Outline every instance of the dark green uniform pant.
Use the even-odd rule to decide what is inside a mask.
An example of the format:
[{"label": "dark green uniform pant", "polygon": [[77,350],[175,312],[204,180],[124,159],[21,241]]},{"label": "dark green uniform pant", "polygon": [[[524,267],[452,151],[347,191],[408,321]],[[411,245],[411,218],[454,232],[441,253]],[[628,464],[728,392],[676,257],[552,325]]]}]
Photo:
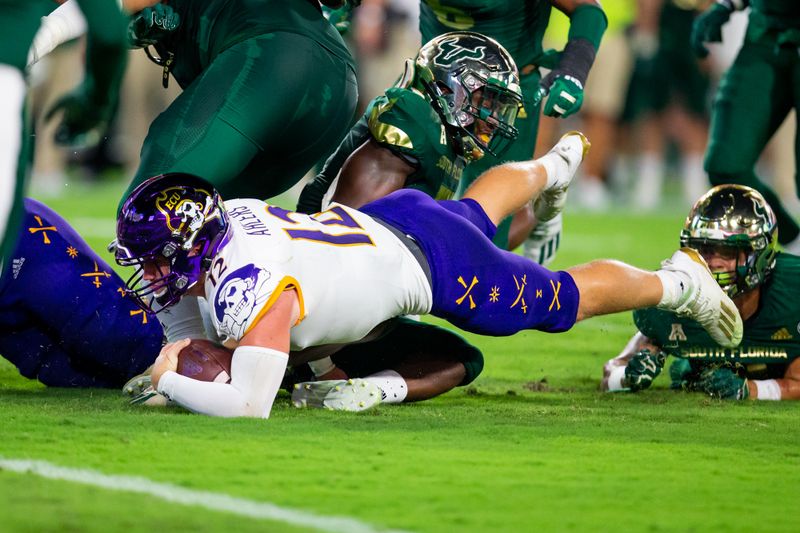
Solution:
[{"label": "dark green uniform pant", "polygon": [[266,199],[282,193],[299,181],[314,164],[334,150],[351,125],[357,98],[356,74],[345,62],[308,37],[288,32],[276,32],[245,40],[222,52],[152,124],[143,145],[140,166],[128,192],[147,178],[166,172],[185,172],[205,178],[217,187],[224,198],[247,197]]},{"label": "dark green uniform pant", "polygon": [[[713,105],[710,141],[705,160],[705,168],[713,184],[734,183],[750,186],[762,193],[777,215],[780,242],[784,244],[796,238],[800,232],[798,225],[784,207],[776,194],[755,175],[754,166],[765,146],[792,108],[800,110],[800,56],[797,47],[776,48],[774,39],[754,41],[750,25],[747,38],[734,63],[724,76]],[[795,140],[795,158],[797,164],[798,144]],[[795,181],[800,184],[796,172]]]}]

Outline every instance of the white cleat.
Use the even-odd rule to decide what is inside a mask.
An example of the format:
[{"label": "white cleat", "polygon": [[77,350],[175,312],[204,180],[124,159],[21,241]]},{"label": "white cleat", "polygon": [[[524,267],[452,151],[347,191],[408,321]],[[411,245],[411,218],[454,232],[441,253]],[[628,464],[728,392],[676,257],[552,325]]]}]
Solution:
[{"label": "white cleat", "polygon": [[[556,217],[563,209],[566,202],[567,191],[580,164],[591,146],[588,140],[581,132],[573,131],[563,135],[558,142],[541,160],[547,160],[548,178],[554,181],[539,195],[534,204],[534,211],[538,221],[547,221]],[[548,175],[553,172],[553,176]]]},{"label": "white cleat", "polygon": [[542,266],[546,266],[550,264],[554,258],[559,247],[563,224],[563,219],[560,212],[556,217],[548,221],[540,222],[536,225],[523,244],[523,255]]},{"label": "white cleat", "polygon": [[684,295],[673,311],[680,316],[686,316],[698,322],[720,346],[734,348],[740,344],[743,336],[743,323],[738,310],[733,302],[721,288],[713,276],[706,262],[698,252],[691,248],[683,248],[661,264],[662,270],[680,272],[688,276],[691,281],[689,287],[684,288]]},{"label": "white cleat", "polygon": [[378,386],[363,379],[356,378],[345,380],[332,380],[298,383],[294,385],[292,396],[292,404],[298,408],[323,408],[331,410],[356,412],[363,411],[381,403],[383,396],[383,392]]}]

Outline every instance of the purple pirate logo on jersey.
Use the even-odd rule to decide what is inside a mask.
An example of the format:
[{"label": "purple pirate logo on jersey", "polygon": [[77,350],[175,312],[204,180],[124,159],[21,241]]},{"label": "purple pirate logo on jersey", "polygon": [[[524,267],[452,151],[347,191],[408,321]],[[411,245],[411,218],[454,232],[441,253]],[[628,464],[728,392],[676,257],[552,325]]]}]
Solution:
[{"label": "purple pirate logo on jersey", "polygon": [[258,306],[268,299],[270,293],[262,293],[261,289],[271,276],[269,272],[252,264],[248,264],[236,270],[224,278],[213,302],[216,319],[220,326],[220,331],[229,337],[239,339],[243,336],[249,320]]}]

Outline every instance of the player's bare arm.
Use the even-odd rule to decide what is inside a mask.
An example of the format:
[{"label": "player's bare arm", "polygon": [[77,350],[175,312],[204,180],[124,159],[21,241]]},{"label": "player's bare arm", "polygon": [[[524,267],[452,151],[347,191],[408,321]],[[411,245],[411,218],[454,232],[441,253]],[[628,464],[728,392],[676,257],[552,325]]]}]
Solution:
[{"label": "player's bare arm", "polygon": [[771,380],[748,380],[746,383],[749,399],[776,400],[796,400],[800,399],[800,359],[795,359],[787,368],[783,378]]},{"label": "player's bare arm", "polygon": [[356,208],[404,187],[409,175],[414,171],[414,167],[389,149],[382,146],[373,139],[369,139],[350,156],[343,166],[338,178],[338,183],[332,200],[345,205]]}]

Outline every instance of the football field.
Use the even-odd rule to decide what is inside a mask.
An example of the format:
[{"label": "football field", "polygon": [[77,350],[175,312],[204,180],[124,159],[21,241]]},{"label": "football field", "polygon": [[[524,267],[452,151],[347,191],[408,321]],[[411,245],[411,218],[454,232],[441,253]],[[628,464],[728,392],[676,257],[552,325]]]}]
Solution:
[{"label": "football field", "polygon": [[[667,371],[655,381],[653,389],[640,394],[605,394],[597,390],[604,362],[618,353],[635,330],[629,313],[585,321],[562,335],[528,332],[505,338],[466,337],[485,352],[485,370],[473,384],[420,404],[380,407],[360,414],[296,410],[282,392],[268,420],[225,420],[192,415],[178,408],[130,407],[117,390],[52,390],[20,377],[12,365],[0,360],[0,531],[8,531],[562,531],[800,531],[800,520],[795,507],[800,491],[800,406],[795,402],[728,402],[668,390]],[[653,215],[615,214],[587,215],[568,208],[557,268],[600,257],[614,257],[650,270],[674,251],[686,209],[675,206]],[[113,217],[122,186],[72,187],[63,199],[44,200],[73,224],[101,254],[114,232]]]}]

